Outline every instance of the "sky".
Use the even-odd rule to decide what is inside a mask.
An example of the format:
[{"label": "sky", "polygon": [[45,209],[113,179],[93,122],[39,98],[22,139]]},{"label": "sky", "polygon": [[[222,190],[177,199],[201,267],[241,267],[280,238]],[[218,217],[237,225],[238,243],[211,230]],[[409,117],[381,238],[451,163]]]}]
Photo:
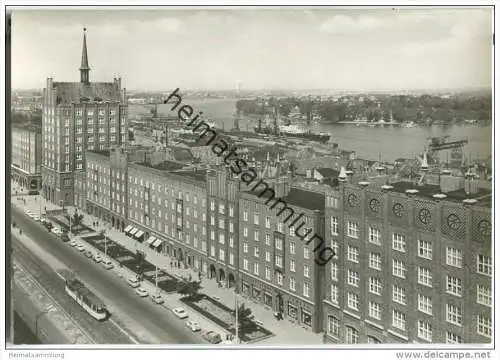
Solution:
[{"label": "sky", "polygon": [[371,90],[428,89],[458,89],[476,87],[492,87],[492,9],[386,8],[302,8],[245,8],[231,9],[211,8],[182,10],[171,8],[113,10],[14,10],[12,17],[12,85],[14,89],[43,88],[46,77],[53,77],[55,81],[79,81],[83,28],[87,27],[87,41],[91,81],[111,81],[115,77],[121,77],[123,86],[131,90],[169,90],[178,86],[181,90],[236,89],[239,83],[242,90],[267,89],[324,89],[358,91]]}]

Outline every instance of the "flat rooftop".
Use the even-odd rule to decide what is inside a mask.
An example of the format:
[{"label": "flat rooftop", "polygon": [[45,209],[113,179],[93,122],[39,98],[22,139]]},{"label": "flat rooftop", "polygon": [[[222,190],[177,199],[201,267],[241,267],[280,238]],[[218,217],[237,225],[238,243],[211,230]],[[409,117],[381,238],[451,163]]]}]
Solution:
[{"label": "flat rooftop", "polygon": [[88,152],[96,154],[103,156],[109,157],[110,155],[110,150],[87,150]]},{"label": "flat rooftop", "polygon": [[184,170],[182,171],[176,171],[175,174],[181,175],[181,176],[193,179],[197,181],[204,182],[206,182],[206,178],[207,170]]},{"label": "flat rooftop", "polygon": [[[466,199],[475,199],[479,201],[475,204],[482,206],[491,207],[492,203],[492,193],[490,189],[479,188],[478,193],[473,195],[467,195],[464,189],[457,190],[446,193],[447,197],[446,199],[450,201],[461,202]],[[405,193],[409,189],[415,189],[420,192],[415,196],[419,196],[434,199],[433,195],[441,193],[441,189],[439,185],[427,185],[417,186],[412,183],[408,182],[397,182],[389,184],[395,187],[391,190],[400,193]]]},{"label": "flat rooftop", "polygon": [[170,171],[170,172],[181,169],[185,166],[184,165],[179,163],[166,160],[157,164],[153,165],[152,164],[147,162],[143,162],[137,163],[139,165],[150,168],[156,169],[162,171]]},{"label": "flat rooftop", "polygon": [[[280,198],[289,205],[293,205],[302,208],[312,210],[319,210],[323,211],[325,207],[325,198],[324,194],[319,193],[297,188],[291,188],[288,194]],[[262,188],[254,191],[246,191],[246,193],[253,195],[257,197],[262,193]]]}]

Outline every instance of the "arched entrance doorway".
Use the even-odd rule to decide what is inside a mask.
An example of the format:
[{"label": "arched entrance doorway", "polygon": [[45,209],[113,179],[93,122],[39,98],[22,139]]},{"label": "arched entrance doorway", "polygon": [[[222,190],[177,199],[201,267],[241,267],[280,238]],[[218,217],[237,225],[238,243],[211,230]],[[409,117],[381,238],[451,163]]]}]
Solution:
[{"label": "arched entrance doorway", "polygon": [[210,268],[210,272],[209,275],[210,279],[215,278],[216,276],[216,270],[214,265],[212,264],[211,263],[209,270]]},{"label": "arched entrance doorway", "polygon": [[177,258],[179,262],[183,262],[184,260],[184,256],[183,252],[181,248],[180,247],[177,251]]},{"label": "arched entrance doorway", "polygon": [[125,226],[124,221],[121,221],[121,230],[123,233]]},{"label": "arched entrance doorway", "polygon": [[219,276],[218,280],[221,282],[224,282],[225,280],[225,273],[223,269],[219,269]]},{"label": "arched entrance doorway", "polygon": [[111,220],[112,224],[112,227],[115,227],[115,221],[114,217],[111,218],[112,222]]},{"label": "arched entrance doorway", "polygon": [[231,273],[230,272],[228,278],[229,286],[231,289],[234,285],[235,287],[235,278],[233,274]]}]

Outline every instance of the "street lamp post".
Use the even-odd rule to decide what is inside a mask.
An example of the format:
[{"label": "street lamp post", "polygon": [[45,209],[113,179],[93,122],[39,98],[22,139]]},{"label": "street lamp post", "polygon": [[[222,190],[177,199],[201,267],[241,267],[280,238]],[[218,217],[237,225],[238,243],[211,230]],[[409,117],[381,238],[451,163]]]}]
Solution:
[{"label": "street lamp post", "polygon": [[157,296],[158,294],[158,268],[156,264],[155,265],[155,292]]},{"label": "street lamp post", "polygon": [[238,304],[237,293],[235,296],[235,343],[238,344],[239,342],[239,332],[238,317],[239,308],[238,310]]}]

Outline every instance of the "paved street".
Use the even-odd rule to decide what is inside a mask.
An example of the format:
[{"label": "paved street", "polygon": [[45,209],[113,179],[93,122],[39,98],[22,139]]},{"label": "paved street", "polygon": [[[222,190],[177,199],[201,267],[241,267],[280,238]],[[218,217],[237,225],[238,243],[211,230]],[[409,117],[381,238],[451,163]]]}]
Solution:
[{"label": "paved street", "polygon": [[[277,321],[273,316],[273,312],[260,304],[255,303],[238,295],[238,303],[242,303],[251,308],[256,319],[262,321],[264,327],[276,335],[259,342],[257,344],[322,344],[322,334],[315,334],[295,324],[285,321]],[[85,213],[84,223],[90,227],[94,221],[99,221],[100,228],[105,229],[109,237],[126,248],[131,251],[141,250],[146,253],[146,259],[168,273],[176,276],[185,278],[191,275],[193,279],[198,279],[197,272],[191,269],[181,269],[170,266],[170,257],[158,254],[146,245],[142,244],[119,231],[110,227],[101,220]],[[202,275],[202,292],[215,298],[225,305],[230,308],[234,308],[235,304],[235,293],[233,289],[223,288],[219,287],[214,279],[209,279]],[[69,208],[68,211],[74,213],[74,208]],[[180,295],[176,294],[172,296],[180,297]]]},{"label": "paved street", "polygon": [[76,322],[95,343],[108,344],[129,344],[134,342],[127,336],[111,321],[98,321],[89,316],[88,313],[66,294],[64,283],[58,275],[42,260],[33,254],[28,247],[23,244],[23,237],[26,235],[19,235],[17,231],[13,229],[12,233],[17,233],[12,236],[12,243],[14,258],[32,275],[57,302]]},{"label": "paved street", "polygon": [[[260,344],[314,344],[322,344],[322,334],[315,334],[295,324],[285,320],[277,321],[273,316],[273,312],[261,305],[253,302],[238,295],[238,301],[246,306],[251,308],[256,319],[263,322],[263,326],[275,335],[257,343]],[[112,228],[102,220],[94,217],[85,213],[83,222],[88,226],[93,227],[93,221],[99,221],[99,229],[105,229],[109,238],[133,252],[137,250],[145,251],[147,260],[172,275],[179,277],[187,277],[191,275],[193,279],[198,279],[197,272],[190,269],[183,269],[175,268],[170,266],[170,257],[157,254],[154,250],[134,240],[122,233]],[[230,308],[234,308],[235,300],[235,294],[233,289],[220,288],[214,279],[208,279],[202,276],[202,292],[217,299],[222,303]],[[31,210],[37,215],[40,210],[40,204],[42,200],[43,207],[48,210],[61,208],[49,202],[45,202],[39,195],[35,201],[35,196],[25,196],[26,203],[25,207]],[[181,298],[179,294],[172,294],[165,298],[170,306],[181,306],[186,307],[177,299]],[[204,323],[211,326],[210,329],[216,330],[222,333],[223,329],[202,316],[198,316],[197,319],[203,327]],[[72,214],[76,209],[73,207],[68,207],[68,212]],[[13,203],[20,203],[20,201],[13,198]]]},{"label": "paved street", "polygon": [[143,299],[138,297],[129,286],[112,271],[107,271],[100,266],[92,262],[65,243],[62,242],[48,232],[39,224],[34,222],[23,214],[15,205],[12,209],[12,215],[18,226],[23,229],[23,233],[34,241],[41,248],[75,271],[85,284],[99,296],[108,306],[111,312],[123,322],[127,328],[133,327],[136,334],[139,326],[145,330],[139,336],[141,343],[186,344],[204,343],[203,339],[198,335],[192,333],[184,325],[184,321],[179,320],[167,309],[153,304],[150,299]]}]

